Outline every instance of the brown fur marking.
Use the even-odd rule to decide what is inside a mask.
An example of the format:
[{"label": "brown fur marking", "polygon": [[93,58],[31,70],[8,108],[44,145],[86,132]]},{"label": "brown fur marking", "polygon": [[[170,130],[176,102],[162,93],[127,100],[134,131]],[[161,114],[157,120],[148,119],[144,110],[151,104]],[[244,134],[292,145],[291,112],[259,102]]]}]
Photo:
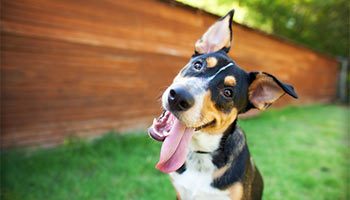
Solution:
[{"label": "brown fur marking", "polygon": [[235,86],[236,84],[236,80],[234,76],[226,76],[224,80],[224,84],[228,86]]},{"label": "brown fur marking", "polygon": [[228,188],[228,191],[230,191],[229,197],[231,198],[229,199],[236,200],[241,200],[243,196],[243,186],[241,182],[236,182],[236,183],[232,185],[232,186]]},{"label": "brown fur marking", "polygon": [[229,164],[227,165],[226,165],[214,171],[212,177],[213,177],[213,181],[214,180],[222,176],[227,170],[228,169],[229,169],[231,165]]},{"label": "brown fur marking", "polygon": [[207,67],[207,68],[211,68],[216,66],[217,64],[217,58],[213,57],[208,57],[207,59],[206,57]]},{"label": "brown fur marking", "polygon": [[203,100],[203,107],[201,112],[201,116],[206,116],[206,118],[205,119],[201,119],[202,121],[209,122],[215,119],[216,121],[214,125],[207,127],[203,129],[203,132],[206,132],[210,134],[222,134],[233,122],[237,117],[238,112],[236,108],[233,108],[230,113],[222,113],[224,112],[218,110],[215,105],[213,101],[212,103],[211,97],[211,93],[212,92],[208,91]]}]

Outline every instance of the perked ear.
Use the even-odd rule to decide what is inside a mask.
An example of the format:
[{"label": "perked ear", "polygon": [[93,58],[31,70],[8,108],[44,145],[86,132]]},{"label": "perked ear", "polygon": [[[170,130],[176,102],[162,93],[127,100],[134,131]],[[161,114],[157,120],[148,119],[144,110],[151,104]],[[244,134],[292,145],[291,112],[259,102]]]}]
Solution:
[{"label": "perked ear", "polygon": [[298,97],[294,90],[293,86],[285,83],[280,82],[277,78],[272,75],[265,72],[249,72],[251,83],[248,89],[248,97],[251,104],[260,110],[264,110],[270,106],[274,102],[284,95],[286,93],[295,98],[299,98]]},{"label": "perked ear", "polygon": [[233,9],[229,12],[223,17],[213,24],[195,44],[195,53],[200,54],[205,54],[215,52],[222,49],[227,53],[229,52],[231,46],[232,38],[232,20],[234,13],[234,9]]}]

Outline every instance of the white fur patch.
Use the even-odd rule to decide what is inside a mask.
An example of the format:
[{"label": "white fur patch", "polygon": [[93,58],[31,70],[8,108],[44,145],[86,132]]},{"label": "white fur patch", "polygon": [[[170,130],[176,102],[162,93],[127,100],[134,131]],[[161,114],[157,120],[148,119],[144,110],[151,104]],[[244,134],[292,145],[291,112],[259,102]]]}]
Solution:
[{"label": "white fur patch", "polygon": [[203,132],[197,131],[192,138],[190,148],[193,148],[190,150],[197,151],[212,152],[218,149],[220,141],[223,135],[221,134],[216,134],[214,135]]},{"label": "white fur patch", "polygon": [[173,183],[180,196],[182,200],[227,200],[231,199],[227,196],[231,193],[228,191],[223,191],[215,188],[211,186],[213,179],[212,177],[213,173],[217,168],[212,162],[212,156],[208,154],[202,154],[192,152],[194,151],[205,151],[212,152],[216,150],[219,146],[222,135],[212,135],[202,132],[196,132],[191,140],[189,152],[187,156],[186,163],[186,169],[181,175],[175,172],[170,174],[171,178],[172,176]]},{"label": "white fur patch", "polygon": [[209,82],[213,79],[221,72],[229,67],[233,65],[233,63],[230,63],[225,66],[221,68],[220,67],[220,71],[219,69],[215,74],[210,77],[206,78],[208,79],[208,83]]},{"label": "white fur patch", "polygon": [[222,191],[211,186],[212,180],[212,174],[216,168],[211,161],[211,156],[207,154],[200,154],[192,152],[188,154],[186,162],[186,170],[181,174],[175,173],[177,172],[170,173],[174,186],[179,194],[182,200],[227,200],[231,199],[227,196],[231,193],[228,191]]}]

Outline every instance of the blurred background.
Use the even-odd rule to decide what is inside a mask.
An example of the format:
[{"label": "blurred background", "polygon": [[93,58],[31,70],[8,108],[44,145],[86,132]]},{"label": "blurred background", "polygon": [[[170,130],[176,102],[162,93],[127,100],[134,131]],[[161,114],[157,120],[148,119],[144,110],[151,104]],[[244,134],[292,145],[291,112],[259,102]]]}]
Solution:
[{"label": "blurred background", "polygon": [[270,111],[257,116],[255,112],[247,115],[256,117],[243,120],[240,125],[247,131],[249,145],[267,184],[264,199],[348,199],[349,174],[345,167],[349,164],[349,138],[348,133],[349,107],[349,2],[345,0],[295,0],[291,1],[275,0],[178,0],[138,0],[128,1],[104,0],[1,0],[1,197],[5,199],[164,199],[175,198],[175,194],[167,177],[154,169],[159,153],[159,144],[149,139],[145,131],[155,117],[161,113],[159,98],[176,74],[189,60],[194,50],[194,43],[212,23],[232,9],[236,9],[233,26],[233,43],[229,56],[241,67],[247,71],[265,71],[294,86],[299,96],[297,100],[285,96],[276,103]]}]

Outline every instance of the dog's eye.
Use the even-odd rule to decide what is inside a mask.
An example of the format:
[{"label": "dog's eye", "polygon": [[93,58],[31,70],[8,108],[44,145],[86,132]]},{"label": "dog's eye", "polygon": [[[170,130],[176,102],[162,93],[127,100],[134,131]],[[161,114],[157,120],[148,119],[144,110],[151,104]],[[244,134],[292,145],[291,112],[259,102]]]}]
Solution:
[{"label": "dog's eye", "polygon": [[193,69],[200,70],[202,69],[202,63],[200,61],[196,61],[198,62],[195,62],[193,66],[195,68]]},{"label": "dog's eye", "polygon": [[225,89],[223,92],[224,96],[228,97],[232,97],[233,93],[234,92],[230,89]]}]

